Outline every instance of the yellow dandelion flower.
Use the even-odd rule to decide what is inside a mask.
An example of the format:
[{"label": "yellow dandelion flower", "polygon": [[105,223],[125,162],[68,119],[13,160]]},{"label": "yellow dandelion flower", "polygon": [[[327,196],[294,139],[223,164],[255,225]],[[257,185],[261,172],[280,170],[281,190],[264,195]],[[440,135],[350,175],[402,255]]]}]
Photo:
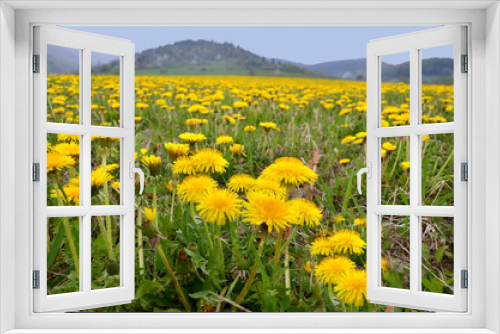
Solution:
[{"label": "yellow dandelion flower", "polygon": [[91,185],[93,192],[97,191],[103,184],[113,179],[113,175],[109,174],[111,173],[106,172],[101,168],[97,168],[91,172]]},{"label": "yellow dandelion flower", "polygon": [[175,161],[178,157],[187,155],[189,152],[189,145],[187,144],[182,144],[174,143],[168,142],[170,143],[165,143],[164,145],[170,157],[171,161]]},{"label": "yellow dandelion flower", "polygon": [[186,156],[180,156],[172,165],[172,169],[174,174],[192,175],[196,174],[196,164],[194,160],[190,157]]},{"label": "yellow dandelion flower", "polygon": [[294,187],[301,185],[305,183],[310,183],[316,181],[319,176],[314,172],[307,166],[295,162],[283,161],[280,162],[276,162],[272,164],[265,168],[262,172],[262,176],[273,178],[280,181],[284,185],[289,188]]},{"label": "yellow dandelion flower", "polygon": [[322,217],[322,211],[318,208],[316,204],[308,200],[300,198],[297,198],[290,201],[290,203],[297,214],[297,220],[294,224],[302,225],[306,224],[310,227],[315,226],[320,224]]},{"label": "yellow dandelion flower", "polygon": [[334,291],[337,297],[345,303],[348,304],[352,304],[357,307],[361,306],[364,304],[366,297],[366,291],[367,281],[366,270],[361,270],[353,269],[346,272],[334,288]]},{"label": "yellow dandelion flower", "polygon": [[341,140],[341,144],[346,144],[350,143],[355,140],[356,140],[356,137],[349,135],[345,137]]},{"label": "yellow dandelion flower", "polygon": [[386,156],[387,152],[387,150],[383,149],[381,149],[381,158],[384,158]]},{"label": "yellow dandelion flower", "polygon": [[410,169],[410,162],[408,161],[403,161],[405,162],[401,162],[401,164],[402,168],[406,170]]},{"label": "yellow dandelion flower", "polygon": [[[62,193],[63,190],[69,202],[74,202],[74,204],[78,206],[80,202],[79,201],[80,198],[79,193],[79,178],[71,178],[67,184],[63,186],[62,191],[60,189],[60,193],[61,197],[64,197]],[[52,189],[50,197],[53,198],[57,198],[57,195],[54,189]]]},{"label": "yellow dandelion flower", "polygon": [[112,186],[119,190],[120,190],[120,182],[112,182]]},{"label": "yellow dandelion flower", "polygon": [[62,169],[65,168],[73,167],[74,166],[76,162],[74,158],[70,156],[57,152],[49,152],[51,153],[47,153],[47,173],[49,173],[53,171],[57,171]]},{"label": "yellow dandelion flower", "polygon": [[337,256],[333,257],[329,257],[325,258],[316,266],[315,271],[315,275],[318,279],[318,280],[324,284],[331,284],[329,285],[337,284],[341,280],[348,270],[356,269],[354,268],[356,267],[355,263],[348,258],[344,256]]},{"label": "yellow dandelion flower", "polygon": [[267,195],[274,196],[279,198],[284,199],[286,195],[286,188],[282,186],[278,180],[272,178],[260,176],[255,182],[254,186],[254,190],[262,193]]},{"label": "yellow dandelion flower", "polygon": [[196,153],[192,158],[194,162],[196,167],[196,171],[202,173],[224,173],[227,167],[229,166],[229,162],[223,157],[221,152],[217,150],[211,149],[204,149],[196,152]]},{"label": "yellow dandelion flower", "polygon": [[57,146],[52,147],[52,151],[58,152],[69,156],[75,157],[79,156],[80,152],[80,147],[78,143],[71,142],[67,143],[68,142],[64,142],[56,145]]},{"label": "yellow dandelion flower", "polygon": [[141,159],[141,163],[142,163],[147,166],[147,167],[151,174],[156,175],[159,173],[160,169],[161,161],[161,157],[159,157],[154,155],[150,155],[148,156],[142,156]]},{"label": "yellow dandelion flower", "polygon": [[244,108],[248,107],[248,103],[243,101],[236,101],[233,103],[233,107],[236,108]]},{"label": "yellow dandelion flower", "polygon": [[231,136],[223,135],[221,136],[219,136],[216,140],[217,144],[228,144],[233,142],[233,138]]},{"label": "yellow dandelion flower", "polygon": [[347,158],[346,158],[339,160],[339,163],[342,164],[346,164],[350,162],[351,160]]},{"label": "yellow dandelion flower", "polygon": [[222,118],[222,119],[227,121],[230,124],[236,124],[236,120],[233,117],[226,115],[225,114]]},{"label": "yellow dandelion flower", "polygon": [[250,190],[254,188],[256,181],[252,176],[245,174],[238,174],[231,176],[227,184],[227,187],[231,190],[238,193],[245,193]]},{"label": "yellow dandelion flower", "polygon": [[248,125],[244,127],[244,131],[247,132],[251,132],[256,131],[256,127],[254,126]]},{"label": "yellow dandelion flower", "polygon": [[355,218],[354,220],[354,224],[357,225],[366,225],[367,221],[366,218],[361,217],[359,218]]},{"label": "yellow dandelion flower", "polygon": [[197,202],[200,197],[209,190],[217,187],[217,182],[210,177],[205,175],[199,175],[197,176],[191,176],[187,177],[179,184],[178,189],[178,194],[183,201],[193,203]]},{"label": "yellow dandelion flower", "polygon": [[145,216],[146,220],[153,222],[155,218],[157,213],[157,209],[152,210],[151,208],[146,207],[144,208]]},{"label": "yellow dandelion flower", "polygon": [[219,189],[215,188],[209,190],[199,198],[197,207],[196,208],[199,213],[200,217],[211,223],[215,223],[218,225],[224,225],[227,221],[232,222],[240,215],[241,211],[242,201],[238,199],[238,195],[226,189]]},{"label": "yellow dandelion flower", "polygon": [[269,132],[271,130],[280,131],[279,127],[273,122],[261,122],[259,125],[267,132]]},{"label": "yellow dandelion flower", "polygon": [[312,270],[311,266],[311,262],[309,261],[305,264],[304,269],[308,275],[311,274]]},{"label": "yellow dandelion flower", "polygon": [[389,125],[390,125],[388,121],[385,120],[381,120],[381,127],[389,127]]},{"label": "yellow dandelion flower", "polygon": [[387,151],[392,151],[396,150],[397,146],[389,142],[384,142],[382,146],[382,148],[386,150]]},{"label": "yellow dandelion flower", "polygon": [[333,249],[335,253],[340,254],[363,254],[366,247],[366,242],[361,238],[359,233],[355,231],[349,230],[339,230],[330,238],[333,244]]},{"label": "yellow dandelion flower", "polygon": [[237,156],[242,155],[246,157],[245,152],[244,154],[244,149],[245,149],[244,145],[237,144],[233,144],[230,148],[230,150],[233,154],[233,155]]},{"label": "yellow dandelion flower", "polygon": [[293,157],[281,157],[279,158],[278,158],[274,161],[275,163],[286,162],[296,163],[299,164],[304,165],[304,164],[300,159]]},{"label": "yellow dandelion flower", "polygon": [[367,134],[366,132],[359,132],[354,136],[357,138],[366,138]]},{"label": "yellow dandelion flower", "polygon": [[108,146],[112,146],[113,143],[120,142],[121,139],[118,137],[114,137],[96,136],[92,136],[91,139],[93,141],[98,141],[101,145]]},{"label": "yellow dandelion flower", "polygon": [[346,220],[345,219],[345,218],[339,215],[336,216],[335,215],[332,219],[331,217],[331,221],[335,223],[335,224],[339,223]]},{"label": "yellow dandelion flower", "polygon": [[57,137],[57,141],[60,142],[69,142],[78,143],[80,139],[80,136],[78,135],[59,134],[58,134]]},{"label": "yellow dandelion flower", "polygon": [[310,248],[311,254],[314,255],[330,256],[334,255],[333,244],[331,238],[325,237],[320,237],[318,238],[317,238],[311,243]]},{"label": "yellow dandelion flower", "polygon": [[422,138],[422,142],[428,141],[427,140],[431,137],[429,135],[423,135]]},{"label": "yellow dandelion flower", "polygon": [[237,113],[235,114],[234,114],[231,116],[235,119],[244,120],[246,120],[246,117],[243,116]]},{"label": "yellow dandelion flower", "polygon": [[289,203],[277,197],[268,195],[258,192],[250,192],[246,195],[249,202],[245,203],[246,210],[244,213],[244,221],[254,225],[259,225],[264,224],[268,227],[268,232],[272,232],[273,229],[279,232],[287,228],[296,220],[296,216],[295,212]]},{"label": "yellow dandelion flower", "polygon": [[166,189],[167,187],[167,189],[171,194],[174,190],[173,183],[171,179],[167,184]]},{"label": "yellow dandelion flower", "polygon": [[179,138],[189,143],[190,144],[194,144],[207,139],[208,138],[204,135],[200,133],[192,133],[186,132],[179,135]]}]

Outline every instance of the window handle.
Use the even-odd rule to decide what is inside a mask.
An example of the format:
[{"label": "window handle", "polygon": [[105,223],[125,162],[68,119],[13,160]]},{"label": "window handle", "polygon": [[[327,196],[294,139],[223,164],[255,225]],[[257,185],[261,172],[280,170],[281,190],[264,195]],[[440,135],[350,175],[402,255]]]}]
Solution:
[{"label": "window handle", "polygon": [[367,173],[367,178],[371,178],[371,162],[367,162],[367,167],[360,169],[357,173],[357,186],[359,194],[362,194],[362,190],[361,187],[362,187],[361,183],[362,175],[365,173]]},{"label": "window handle", "polygon": [[130,162],[129,167],[130,174],[130,178],[134,179],[135,173],[139,174],[140,178],[140,189],[139,194],[142,194],[144,189],[144,175],[143,171],[139,168],[136,168],[135,166],[135,162]]}]

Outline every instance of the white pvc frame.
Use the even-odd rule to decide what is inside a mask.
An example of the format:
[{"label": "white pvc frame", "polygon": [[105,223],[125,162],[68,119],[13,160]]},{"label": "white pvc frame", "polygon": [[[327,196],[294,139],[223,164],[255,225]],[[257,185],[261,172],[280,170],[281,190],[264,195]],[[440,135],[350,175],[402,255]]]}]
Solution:
[{"label": "white pvc frame", "polygon": [[[102,306],[129,303],[135,296],[135,253],[134,244],[135,220],[134,179],[130,177],[130,163],[134,163],[135,137],[134,113],[135,109],[134,84],[134,45],[130,41],[81,32],[68,29],[43,26],[35,26],[34,31],[34,53],[40,55],[40,73],[33,74],[34,86],[34,162],[40,162],[40,182],[34,183],[33,195],[34,209],[34,270],[40,270],[40,289],[34,289],[34,312],[45,312],[79,310]],[[80,50],[80,124],[51,123],[47,122],[47,45],[53,45]],[[47,217],[79,217],[80,222],[79,235],[80,285],[79,292],[51,295],[47,295]],[[80,135],[80,206],[47,207],[46,137],[48,133]],[[120,127],[92,126],[91,121],[91,52],[96,52],[116,55],[120,57]],[[91,289],[91,216],[107,216],[118,214],[120,227],[120,287],[95,290]],[[120,205],[99,206],[91,205],[91,136],[120,137],[120,178],[121,188]]]},{"label": "white pvc frame", "polygon": [[[2,297],[15,308],[1,308],[6,330],[16,328],[15,333],[39,333],[44,328],[53,333],[77,333],[76,328],[86,328],[93,333],[144,333],[148,327],[154,333],[227,333],[256,331],[270,333],[447,333],[491,333],[500,329],[498,318],[499,304],[498,296],[499,244],[497,219],[500,215],[497,203],[500,198],[498,168],[500,139],[498,135],[498,92],[500,88],[498,59],[500,19],[498,5],[492,5],[487,10],[470,2],[470,9],[455,9],[453,4],[436,1],[442,7],[414,8],[398,2],[398,9],[387,9],[387,3],[372,2],[369,10],[356,2],[345,3],[339,8],[332,6],[320,7],[304,3],[281,5],[279,9],[265,3],[232,7],[228,3],[222,9],[211,2],[206,8],[201,4],[150,10],[135,10],[119,9],[109,10],[95,9],[19,10],[15,11],[15,24],[12,19],[7,21],[9,28],[15,32],[15,42],[3,51],[12,53],[15,45],[15,103],[2,97],[10,109],[5,111],[9,113],[15,108],[16,118],[8,121],[15,129],[16,146],[15,257],[2,254],[2,267],[10,269],[1,273],[12,283],[1,289]],[[31,271],[32,263],[30,259],[31,200],[25,196],[32,191],[31,174],[31,101],[26,97],[31,95],[31,27],[36,24],[85,25],[210,25],[214,26],[253,25],[419,25],[466,24],[471,43],[468,47],[470,58],[468,128],[470,161],[469,172],[474,182],[469,182],[469,219],[474,226],[473,234],[469,224],[469,278],[468,301],[470,308],[466,313],[406,314],[251,314],[240,315],[196,314],[125,314],[33,314],[32,309]],[[2,154],[12,154],[9,144],[2,144]],[[4,234],[2,246],[15,246]],[[2,225],[2,231],[13,229],[10,221]],[[14,66],[12,61],[2,58],[2,64]],[[485,267],[485,254],[490,254],[489,266]],[[485,161],[490,178],[486,184]],[[94,3],[86,2],[88,8],[98,8]],[[487,156],[484,151],[485,146],[491,151]],[[1,80],[14,79],[12,75]]]},{"label": "white pvc frame", "polygon": [[[467,310],[467,290],[461,288],[461,270],[467,270],[467,182],[461,181],[461,163],[467,163],[467,130],[466,121],[467,99],[467,73],[461,73],[461,54],[467,54],[466,43],[466,27],[445,27],[371,41],[367,47],[367,163],[372,166],[371,176],[368,180],[367,197],[367,298],[376,303],[430,310],[442,310],[463,312]],[[426,292],[422,292],[421,216],[454,217],[454,294],[450,295]],[[446,45],[454,45],[454,122],[434,124],[422,124],[421,119],[422,76],[421,71],[421,50]],[[454,206],[447,207],[422,205],[421,161],[422,146],[421,136],[428,134],[447,134],[454,133]],[[401,215],[410,217],[410,290],[381,287],[381,215]],[[410,56],[410,126],[381,127],[381,56],[402,53],[409,52]],[[410,205],[381,205],[381,138],[407,136],[410,140]]]}]

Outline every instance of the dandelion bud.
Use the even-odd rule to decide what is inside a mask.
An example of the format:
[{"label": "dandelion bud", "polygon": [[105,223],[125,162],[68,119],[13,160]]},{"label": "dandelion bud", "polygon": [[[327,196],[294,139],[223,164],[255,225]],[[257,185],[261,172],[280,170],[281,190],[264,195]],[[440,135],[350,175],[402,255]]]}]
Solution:
[{"label": "dandelion bud", "polygon": [[148,221],[143,225],[143,229],[144,235],[145,235],[150,239],[152,239],[158,236],[159,232],[158,228],[157,228],[153,222],[149,221]]},{"label": "dandelion bud", "polygon": [[178,251],[176,265],[176,271],[179,276],[184,277],[182,276],[187,276],[191,271],[191,263],[189,260],[189,256],[185,250],[183,249],[182,249]]},{"label": "dandelion bud", "polygon": [[120,271],[120,264],[115,261],[109,261],[106,266],[106,271],[109,276],[119,275]]}]

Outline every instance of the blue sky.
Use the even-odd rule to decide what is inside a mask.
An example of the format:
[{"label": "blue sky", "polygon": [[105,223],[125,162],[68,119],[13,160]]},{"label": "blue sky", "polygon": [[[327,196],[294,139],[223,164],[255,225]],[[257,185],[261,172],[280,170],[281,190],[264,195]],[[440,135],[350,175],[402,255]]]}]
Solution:
[{"label": "blue sky", "polygon": [[[348,26],[330,27],[315,26],[273,27],[205,27],[196,26],[190,27],[183,26],[175,27],[145,27],[139,26],[117,27],[66,27],[74,29],[132,40],[135,44],[137,52],[187,39],[203,39],[221,42],[231,42],[260,56],[282,59],[309,64],[346,59],[364,58],[366,53],[366,45],[370,40],[428,29],[434,27],[352,27]],[[442,47],[424,52],[424,58],[435,57],[450,57],[451,47]],[[398,63],[398,58],[384,60],[391,63]]]}]

